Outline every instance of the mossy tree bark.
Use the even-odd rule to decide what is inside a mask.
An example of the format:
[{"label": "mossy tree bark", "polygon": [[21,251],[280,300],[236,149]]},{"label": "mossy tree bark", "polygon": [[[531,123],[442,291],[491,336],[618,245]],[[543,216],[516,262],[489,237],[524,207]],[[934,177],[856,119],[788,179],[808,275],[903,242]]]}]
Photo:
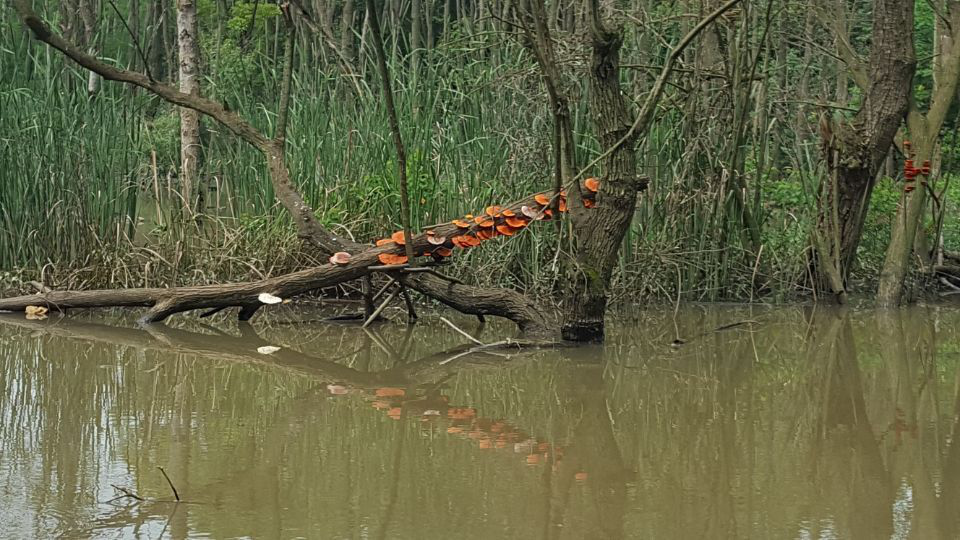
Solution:
[{"label": "mossy tree bark", "polygon": [[590,107],[596,132],[602,148],[612,149],[604,161],[603,188],[597,199],[596,208],[588,211],[582,206],[579,182],[574,188],[577,192],[567,199],[571,201],[572,243],[573,260],[568,269],[568,289],[564,299],[564,319],[561,330],[564,339],[575,341],[602,341],[604,337],[604,318],[608,300],[607,290],[622,242],[633,218],[638,193],[643,186],[637,177],[634,141],[638,133],[631,129],[631,118],[620,82],[620,53],[622,38],[619,32],[609,30],[601,20],[599,1],[589,0],[591,48]]}]

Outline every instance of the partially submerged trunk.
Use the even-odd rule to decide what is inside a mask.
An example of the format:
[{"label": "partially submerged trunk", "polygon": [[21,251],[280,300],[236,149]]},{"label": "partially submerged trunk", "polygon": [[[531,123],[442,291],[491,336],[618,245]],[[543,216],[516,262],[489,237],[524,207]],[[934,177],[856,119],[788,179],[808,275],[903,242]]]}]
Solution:
[{"label": "partially submerged trunk", "polygon": [[601,148],[612,150],[604,161],[604,178],[602,191],[598,198],[596,210],[589,210],[579,203],[580,196],[571,197],[571,219],[573,227],[572,249],[575,262],[568,269],[568,290],[564,300],[564,318],[561,331],[564,339],[575,341],[602,341],[604,337],[604,318],[607,305],[607,290],[622,242],[632,220],[636,205],[637,192],[643,187],[637,176],[634,142],[637,133],[631,134],[631,118],[620,82],[620,49],[623,41],[619,33],[607,30],[600,20],[598,9],[594,9],[591,27],[592,49],[590,88],[591,94],[591,111]]},{"label": "partially submerged trunk", "polygon": [[852,121],[831,122],[824,116],[821,122],[823,152],[828,171],[824,183],[817,226],[814,232],[814,243],[817,250],[813,263],[815,276],[842,301],[848,276],[855,259],[876,177],[896,133],[908,109],[916,63],[912,36],[914,4],[913,0],[879,0],[874,3],[872,43],[863,104]]}]

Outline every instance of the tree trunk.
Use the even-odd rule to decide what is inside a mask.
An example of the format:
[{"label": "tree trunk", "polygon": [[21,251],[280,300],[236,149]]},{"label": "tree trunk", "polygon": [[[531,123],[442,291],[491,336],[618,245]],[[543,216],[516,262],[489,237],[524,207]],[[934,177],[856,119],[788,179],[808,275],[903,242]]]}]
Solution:
[{"label": "tree trunk", "polygon": [[[960,80],[960,25],[960,7],[953,1],[947,9],[951,24],[946,26],[938,17],[935,27],[934,40],[938,53],[933,62],[934,85],[929,109],[926,114],[919,112],[913,103],[907,118],[907,124],[915,154],[914,166],[919,167],[926,161],[932,162],[934,168],[928,178],[936,178],[939,174],[939,162],[936,158],[939,134],[947,113],[955,98]],[[880,304],[886,306],[895,306],[900,304],[903,298],[904,280],[912,265],[916,235],[922,234],[922,223],[927,201],[926,177],[921,176],[916,179],[916,188],[912,191],[904,191],[891,232],[891,239],[887,249],[878,287],[877,299]]]},{"label": "tree trunk", "polygon": [[[83,24],[83,42],[87,49],[88,54],[96,55],[96,45],[95,47],[97,18],[99,10],[96,0],[80,0],[79,5],[80,16]],[[90,96],[94,95],[99,91],[100,83],[100,78],[98,74],[92,71],[88,73],[87,91]]]},{"label": "tree trunk", "polygon": [[149,43],[147,51],[148,71],[152,77],[158,80],[162,80],[166,79],[165,60],[164,52],[166,47],[165,43],[164,22],[166,15],[163,0],[152,0],[149,5],[148,21]]},{"label": "tree trunk", "polygon": [[592,0],[591,19],[592,54],[590,69],[590,106],[601,149],[613,149],[605,159],[603,187],[594,209],[588,211],[580,202],[579,192],[570,197],[574,262],[568,270],[568,291],[564,299],[564,318],[561,329],[563,339],[574,341],[602,341],[604,337],[604,318],[607,305],[607,290],[621,244],[633,218],[638,190],[644,187],[637,177],[635,153],[630,115],[620,83],[620,53],[622,38],[620,34],[606,29],[600,19],[598,1]]},{"label": "tree trunk", "polygon": [[[199,54],[197,12],[197,6],[195,0],[177,0],[177,34],[179,57],[179,87],[181,92],[191,95],[199,95]],[[194,214],[197,194],[199,190],[198,173],[200,154],[200,136],[199,113],[194,109],[183,107],[180,110],[180,146],[181,168],[180,184],[184,207],[184,215],[189,218]]]},{"label": "tree trunk", "polygon": [[354,0],[346,0],[343,7],[341,25],[341,40],[340,47],[345,60],[352,61],[354,57],[353,49],[354,39],[354,21],[355,17],[354,10]]},{"label": "tree trunk", "polygon": [[817,255],[812,262],[816,274],[823,283],[831,283],[831,274],[840,276],[840,283],[828,287],[841,299],[850,269],[854,262],[877,173],[907,111],[916,64],[912,36],[914,4],[912,0],[879,0],[874,3],[872,43],[869,70],[869,86],[865,93],[863,104],[852,121],[832,123],[823,115],[821,123],[823,154],[828,168],[815,236]]}]

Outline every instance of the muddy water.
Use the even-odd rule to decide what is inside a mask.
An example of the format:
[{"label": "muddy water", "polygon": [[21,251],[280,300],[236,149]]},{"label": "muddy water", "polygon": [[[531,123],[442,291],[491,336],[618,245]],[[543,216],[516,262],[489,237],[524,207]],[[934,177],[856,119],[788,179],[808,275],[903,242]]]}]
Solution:
[{"label": "muddy water", "polygon": [[[180,324],[147,331],[131,328],[129,315],[95,315],[38,322],[0,316],[0,536],[7,538],[246,537],[269,538],[956,538],[960,533],[960,445],[956,444],[960,404],[960,312],[941,307],[892,312],[690,307],[677,312],[647,312],[622,317],[605,347],[461,356],[465,339],[433,320],[409,330],[397,323],[370,330],[324,324],[285,308],[252,326]],[[458,323],[487,343],[502,339],[511,329],[464,319]],[[178,504],[160,466],[182,499]],[[715,332],[711,329],[742,321],[752,321]]]}]

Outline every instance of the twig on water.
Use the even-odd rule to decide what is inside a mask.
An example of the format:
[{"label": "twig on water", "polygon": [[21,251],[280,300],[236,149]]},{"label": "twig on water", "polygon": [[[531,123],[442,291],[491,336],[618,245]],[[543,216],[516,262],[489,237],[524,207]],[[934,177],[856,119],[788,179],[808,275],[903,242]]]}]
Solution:
[{"label": "twig on water", "polygon": [[[472,336],[466,332],[459,328],[450,321],[443,317],[440,317],[440,320],[449,326],[454,330],[464,336],[475,344],[483,346],[485,344]],[[442,363],[450,361],[448,360]]]},{"label": "twig on water", "polygon": [[158,468],[166,480],[170,487],[177,502],[180,502],[180,498],[177,490],[173,483],[163,468],[158,466]]},{"label": "twig on water", "polygon": [[110,484],[114,489],[122,493],[122,497],[123,496],[129,497],[141,502],[145,500],[143,497],[141,497],[132,491],[126,488],[119,486],[115,484]]}]

